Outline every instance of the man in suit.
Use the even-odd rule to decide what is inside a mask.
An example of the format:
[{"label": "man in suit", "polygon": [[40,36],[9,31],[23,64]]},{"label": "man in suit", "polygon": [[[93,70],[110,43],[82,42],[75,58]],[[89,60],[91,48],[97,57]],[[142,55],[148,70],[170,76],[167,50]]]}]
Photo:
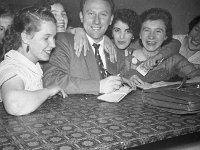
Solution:
[{"label": "man in suit", "polygon": [[[108,27],[111,23],[113,18],[113,13],[114,5],[112,0],[81,0],[80,7],[81,8],[80,15],[80,19],[82,23],[90,44],[90,49],[87,53],[87,57],[82,54],[78,57],[76,56],[74,48],[74,39],[72,34],[66,33],[57,33],[56,47],[48,63],[44,64],[43,68],[44,72],[44,86],[46,87],[50,85],[58,85],[65,90],[68,94],[79,94],[83,93],[86,94],[90,94],[109,93],[119,89],[122,83],[120,76],[110,76],[106,77],[108,71],[113,74],[116,73],[116,64],[112,64],[109,59],[108,55],[103,49],[104,35]],[[95,56],[100,56],[100,60],[97,61]],[[100,47],[99,45],[95,47],[93,43],[100,44]]]}]

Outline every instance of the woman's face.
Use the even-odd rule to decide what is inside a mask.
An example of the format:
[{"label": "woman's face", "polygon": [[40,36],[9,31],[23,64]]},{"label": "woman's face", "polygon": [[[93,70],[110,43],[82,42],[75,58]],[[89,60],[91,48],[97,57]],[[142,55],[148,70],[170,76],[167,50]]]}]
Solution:
[{"label": "woman's face", "polygon": [[10,28],[11,24],[12,26],[13,18],[9,16],[5,17],[7,16],[3,17],[0,17],[0,43],[2,43],[2,39],[4,38],[6,30],[9,28]]},{"label": "woman's face", "polygon": [[196,26],[195,25],[191,31],[190,31],[189,36],[190,38],[189,37],[189,42],[188,46],[190,50],[199,51],[200,49],[200,21]]},{"label": "woman's face", "polygon": [[147,51],[149,51],[153,52],[159,49],[164,41],[167,39],[166,32],[166,28],[164,22],[161,20],[148,20],[143,23],[142,22],[142,27],[140,33],[140,38],[144,47]]},{"label": "woman's face", "polygon": [[130,30],[128,25],[125,23],[119,20],[118,22],[117,20],[113,27],[112,33],[115,45],[121,50],[125,50],[130,44],[132,39],[133,39],[133,35]]},{"label": "woman's face", "polygon": [[40,30],[40,31],[35,33],[34,36],[31,37],[31,35],[27,36],[30,37],[27,39],[29,47],[28,56],[30,60],[34,63],[36,63],[39,61],[45,61],[49,60],[50,54],[53,48],[55,48],[55,38],[54,38],[56,34],[56,25],[53,23],[49,21],[44,21],[41,23]]},{"label": "woman's face", "polygon": [[63,7],[60,3],[57,3],[51,6],[51,12],[52,12],[54,16],[57,21],[57,32],[65,32],[67,28],[68,22],[68,18],[66,12]]}]

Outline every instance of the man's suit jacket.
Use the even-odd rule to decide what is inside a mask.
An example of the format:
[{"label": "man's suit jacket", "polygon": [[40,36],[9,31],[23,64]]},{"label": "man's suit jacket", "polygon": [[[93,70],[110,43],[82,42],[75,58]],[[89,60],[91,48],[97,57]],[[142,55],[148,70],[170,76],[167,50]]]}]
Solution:
[{"label": "man's suit jacket", "polygon": [[[58,33],[56,39],[56,47],[55,49],[52,53],[49,62],[45,63],[43,66],[44,75],[43,79],[44,83],[44,87],[47,87],[53,85],[58,85],[62,88],[68,93],[66,94],[97,94],[99,93],[100,85],[100,77],[99,72],[94,53],[90,45],[90,51],[87,51],[87,55],[85,56],[84,56],[82,51],[80,57],[77,57],[75,53],[74,46],[74,37],[72,34],[66,33]],[[108,53],[106,53],[105,52],[107,69],[108,69],[110,73],[115,74],[116,74],[116,67],[117,69],[116,63],[114,64],[110,62]]]}]

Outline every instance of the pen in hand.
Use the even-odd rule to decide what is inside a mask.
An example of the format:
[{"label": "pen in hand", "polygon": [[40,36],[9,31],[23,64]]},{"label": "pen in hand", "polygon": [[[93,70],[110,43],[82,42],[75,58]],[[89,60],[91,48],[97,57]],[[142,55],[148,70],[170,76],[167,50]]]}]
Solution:
[{"label": "pen in hand", "polygon": [[[123,77],[122,77],[120,73],[115,76],[119,76],[121,78],[122,86],[127,86],[131,88],[133,87],[131,86],[126,82],[125,82]],[[112,74],[111,74],[107,69],[106,71],[107,77],[110,76],[114,75]]]}]

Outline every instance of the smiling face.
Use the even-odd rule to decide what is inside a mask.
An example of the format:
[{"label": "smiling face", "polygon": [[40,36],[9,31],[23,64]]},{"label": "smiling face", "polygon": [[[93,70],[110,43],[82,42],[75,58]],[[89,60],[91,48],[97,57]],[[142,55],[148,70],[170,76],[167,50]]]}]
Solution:
[{"label": "smiling face", "polygon": [[189,37],[189,42],[188,46],[190,50],[197,51],[199,51],[200,49],[200,21],[196,26],[195,25],[191,31],[190,31],[189,36],[190,38]]},{"label": "smiling face", "polygon": [[0,17],[0,43],[2,43],[2,39],[4,38],[6,30],[9,28],[10,28],[11,25],[13,21],[13,18],[9,16],[4,16],[6,17]]},{"label": "smiling face", "polygon": [[87,0],[84,5],[83,10],[83,12],[80,12],[80,18],[84,28],[87,34],[97,42],[101,41],[109,25],[111,24],[113,16],[112,16],[111,12],[111,8],[108,2],[103,0]]},{"label": "smiling face", "polygon": [[166,33],[166,28],[164,22],[161,20],[148,20],[143,23],[142,24],[141,32],[140,33],[140,38],[144,47],[147,51],[152,52],[159,50],[159,49],[163,43],[167,38]]},{"label": "smiling face", "polygon": [[50,54],[53,48],[55,48],[55,40],[54,38],[56,34],[56,28],[55,24],[49,21],[43,21],[41,22],[40,31],[35,33],[33,37],[28,38],[29,51],[28,54],[29,58],[33,63],[37,63],[39,61],[45,61],[49,60]]},{"label": "smiling face", "polygon": [[112,33],[115,45],[120,49],[123,50],[125,50],[129,45],[130,44],[133,37],[133,35],[130,30],[128,25],[125,23],[119,20],[113,25]]},{"label": "smiling face", "polygon": [[51,11],[53,14],[57,22],[57,32],[65,32],[67,28],[68,22],[68,18],[66,12],[63,7],[60,3],[57,3],[51,6]]}]

